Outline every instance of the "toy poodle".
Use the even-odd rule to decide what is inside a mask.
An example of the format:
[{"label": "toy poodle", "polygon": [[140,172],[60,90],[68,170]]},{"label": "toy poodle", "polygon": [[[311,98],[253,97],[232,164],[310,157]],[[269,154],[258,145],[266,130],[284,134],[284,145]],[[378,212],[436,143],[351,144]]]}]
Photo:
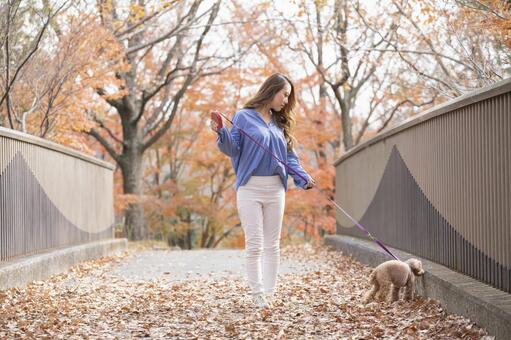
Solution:
[{"label": "toy poodle", "polygon": [[390,302],[398,301],[399,297],[400,288],[405,287],[405,299],[409,300],[413,299],[415,287],[415,276],[422,276],[424,272],[421,261],[411,258],[404,262],[403,261],[391,260],[378,265],[372,272],[369,277],[370,283],[373,285],[371,290],[365,299],[366,303],[370,302],[378,292],[377,298],[384,300],[390,290],[391,292]]}]

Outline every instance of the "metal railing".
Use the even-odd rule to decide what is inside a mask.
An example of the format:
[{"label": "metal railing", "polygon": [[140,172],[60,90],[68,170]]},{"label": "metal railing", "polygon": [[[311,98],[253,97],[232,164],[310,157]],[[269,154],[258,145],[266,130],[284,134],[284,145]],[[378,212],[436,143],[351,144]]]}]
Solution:
[{"label": "metal railing", "polygon": [[0,261],[5,261],[15,257],[61,247],[79,244],[113,237],[114,212],[113,207],[113,166],[106,162],[85,155],[51,142],[12,130],[0,128]]},{"label": "metal railing", "polygon": [[[511,79],[496,84],[438,106],[358,146],[336,161],[336,200],[379,239],[389,245],[431,260],[492,285],[507,292],[511,291]],[[364,237],[346,217],[337,214],[337,233]]]}]

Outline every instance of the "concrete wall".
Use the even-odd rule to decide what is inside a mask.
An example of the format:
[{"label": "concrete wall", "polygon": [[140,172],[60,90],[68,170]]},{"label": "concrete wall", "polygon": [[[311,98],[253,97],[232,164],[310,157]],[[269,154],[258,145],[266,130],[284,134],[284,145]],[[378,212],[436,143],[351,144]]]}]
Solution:
[{"label": "concrete wall", "polygon": [[22,287],[32,281],[38,281],[43,280],[53,275],[64,272],[74,265],[84,261],[94,259],[103,256],[117,254],[126,250],[127,244],[127,239],[111,239],[107,240],[98,241],[76,246],[53,250],[48,252],[36,254],[31,256],[26,256],[6,262],[0,263],[0,289],[5,289],[13,287]]}]

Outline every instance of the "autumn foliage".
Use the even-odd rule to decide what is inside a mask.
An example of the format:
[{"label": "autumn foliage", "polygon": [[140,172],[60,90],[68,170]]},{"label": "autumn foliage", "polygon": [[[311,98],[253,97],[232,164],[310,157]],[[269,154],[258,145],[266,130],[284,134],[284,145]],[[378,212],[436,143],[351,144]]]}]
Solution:
[{"label": "autumn foliage", "polygon": [[[62,18],[67,24],[60,29],[53,46],[45,46],[37,51],[21,71],[9,91],[11,106],[13,128],[63,144],[88,153],[95,151],[84,133],[97,124],[91,119],[90,112],[95,111],[101,112],[106,116],[105,107],[98,101],[93,89],[99,84],[117,85],[119,81],[114,75],[127,67],[121,58],[120,47],[112,38],[111,34],[100,27],[90,15],[66,15],[62,14]],[[6,113],[3,106],[1,112]]]},{"label": "autumn foliage", "polygon": [[[314,1],[291,1],[283,7],[272,1],[247,2],[151,1],[145,3],[133,1],[126,8],[111,0],[103,0],[91,5],[61,7],[45,24],[34,21],[34,30],[43,32],[40,46],[30,55],[35,40],[21,28],[27,17],[16,17],[8,7],[0,5],[1,13],[11,13],[11,26],[2,26],[0,87],[0,125],[40,136],[94,155],[115,163],[115,206],[120,226],[129,220],[133,228],[143,221],[146,237],[161,239],[178,247],[243,247],[243,235],[237,214],[234,185],[235,177],[229,158],[217,150],[215,134],[208,127],[209,110],[216,109],[231,117],[254,93],[265,78],[275,72],[285,73],[294,81],[299,106],[295,109],[297,152],[304,168],[318,181],[318,190],[303,191],[294,187],[290,179],[282,238],[288,241],[314,239],[335,231],[335,212],[331,200],[336,189],[333,162],[345,152],[375,135],[432,106],[509,76],[511,40],[510,4],[504,1],[387,0],[372,4],[336,0]],[[38,5],[25,3],[19,8],[35,10]]]}]

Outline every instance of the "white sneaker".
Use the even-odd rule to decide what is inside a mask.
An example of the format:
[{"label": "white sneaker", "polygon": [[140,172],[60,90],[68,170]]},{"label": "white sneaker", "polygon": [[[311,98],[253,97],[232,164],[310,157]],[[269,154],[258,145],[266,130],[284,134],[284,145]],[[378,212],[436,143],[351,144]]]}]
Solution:
[{"label": "white sneaker", "polygon": [[263,293],[253,294],[253,301],[256,306],[257,307],[261,309],[267,308],[271,308]]}]

